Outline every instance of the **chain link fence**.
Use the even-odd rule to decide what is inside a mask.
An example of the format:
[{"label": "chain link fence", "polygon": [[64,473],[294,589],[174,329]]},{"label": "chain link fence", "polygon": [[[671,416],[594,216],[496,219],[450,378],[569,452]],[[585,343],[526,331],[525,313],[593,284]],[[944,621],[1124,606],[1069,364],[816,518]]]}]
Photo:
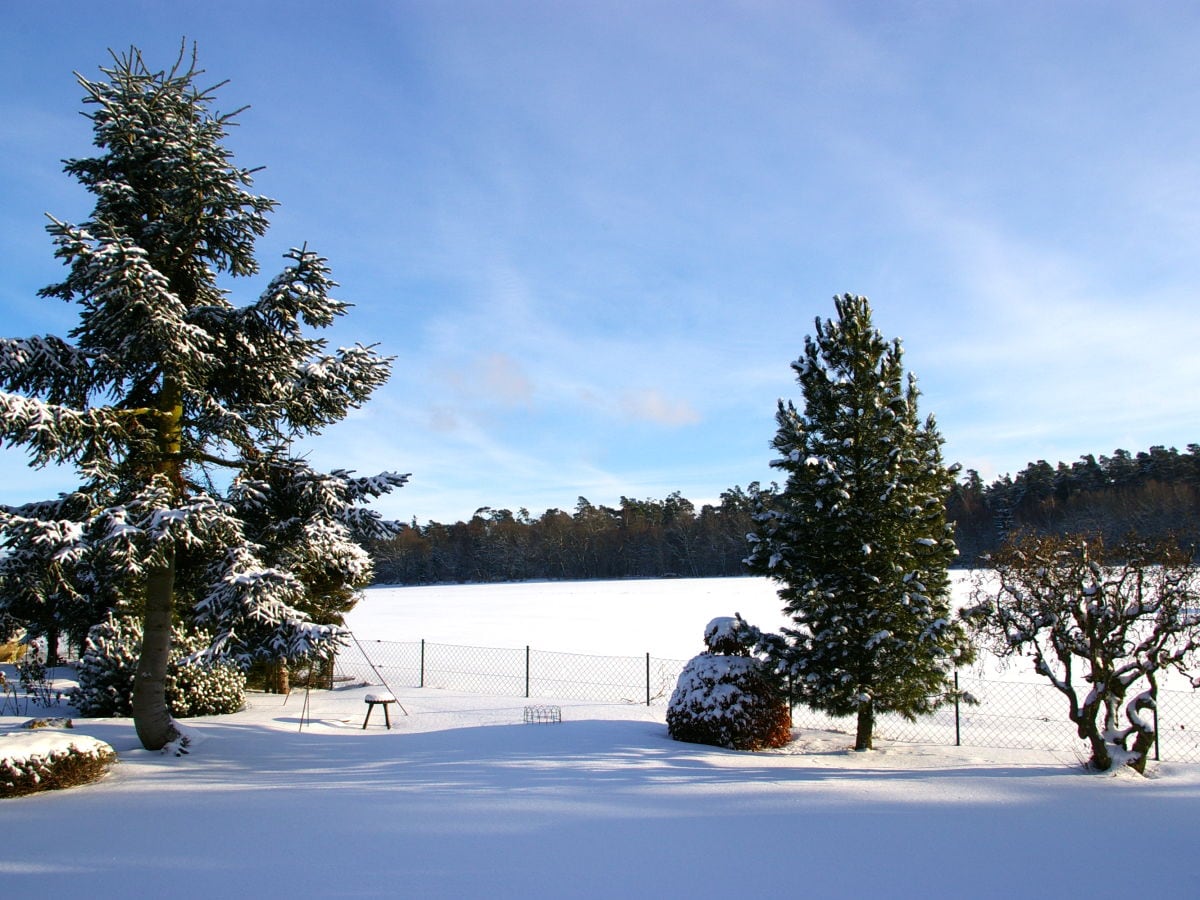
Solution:
[{"label": "chain link fence", "polygon": [[[552,652],[523,648],[490,648],[425,642],[357,641],[341,651],[336,661],[335,678],[343,682],[384,683],[391,687],[431,688],[511,697],[576,699],[620,703],[666,704],[687,661],[652,657],[618,657]],[[1087,752],[1066,716],[1065,699],[1052,685],[988,679],[957,673],[958,689],[974,700],[946,706],[912,723],[892,713],[877,716],[876,736],[901,742],[997,748]],[[1158,695],[1156,759],[1179,762],[1200,762],[1200,692],[1160,690]],[[853,732],[853,719],[836,719],[799,705],[793,712],[794,727]]]},{"label": "chain link fence", "polygon": [[533,698],[557,698],[652,704],[667,702],[686,661],[655,658],[648,654],[643,657],[613,657],[522,649],[491,648],[422,642],[358,641],[338,654],[334,678],[344,681],[383,682],[393,687],[424,687],[494,695]]},{"label": "chain link fence", "polygon": [[[946,705],[930,715],[911,722],[895,714],[877,715],[875,733],[877,737],[909,743],[944,744],[989,748],[1075,751],[1083,758],[1090,752],[1067,717],[1067,699],[1050,684],[1023,683],[980,678],[956,673],[956,684],[975,701]],[[1152,758],[1175,762],[1200,762],[1200,692],[1158,690],[1156,719],[1158,738]],[[853,719],[835,719],[804,707],[797,707],[792,715],[795,727],[854,732]]]}]

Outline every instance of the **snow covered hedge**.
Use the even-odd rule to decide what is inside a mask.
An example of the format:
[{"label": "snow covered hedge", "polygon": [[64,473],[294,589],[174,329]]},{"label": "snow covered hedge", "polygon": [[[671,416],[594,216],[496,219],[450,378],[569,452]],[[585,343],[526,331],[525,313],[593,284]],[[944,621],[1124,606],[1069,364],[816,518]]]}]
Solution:
[{"label": "snow covered hedge", "polygon": [[0,735],[0,798],[18,796],[46,790],[61,789],[93,781],[104,775],[116,760],[116,754],[112,747],[98,739],[49,731]]},{"label": "snow covered hedge", "polygon": [[[135,619],[110,617],[90,630],[78,671],[79,686],[70,692],[67,699],[84,717],[131,716],[131,700],[142,635],[141,624]],[[173,718],[181,718],[237,712],[244,707],[245,674],[237,665],[226,661],[204,662],[188,661],[190,657],[209,646],[209,636],[194,632],[186,632],[177,627],[173,629],[171,658],[166,675],[166,702]]]},{"label": "snow covered hedge", "polygon": [[705,629],[705,642],[710,650],[688,661],[681,673],[667,711],[668,730],[673,739],[741,750],[759,750],[783,746],[791,740],[791,716],[786,701],[770,678],[764,663],[750,654],[758,632],[739,617],[713,619]]}]

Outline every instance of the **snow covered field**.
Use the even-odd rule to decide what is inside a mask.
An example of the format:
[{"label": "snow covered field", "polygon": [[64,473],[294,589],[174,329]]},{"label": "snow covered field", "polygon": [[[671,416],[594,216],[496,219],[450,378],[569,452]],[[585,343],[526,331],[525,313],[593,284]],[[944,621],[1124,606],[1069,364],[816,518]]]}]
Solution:
[{"label": "snow covered field", "polygon": [[518,648],[528,646],[542,650],[615,656],[639,656],[648,652],[660,658],[686,659],[703,650],[703,629],[712,618],[740,612],[744,619],[766,630],[778,630],[786,623],[774,584],[765,578],[735,578],[503,583],[487,585],[451,585],[371,588],[348,618],[348,625],[361,640],[413,641],[422,639],[439,643]]},{"label": "snow covered field", "polygon": [[[854,754],[844,734],[810,731],[780,752],[748,754],[674,742],[666,736],[663,706],[561,701],[562,723],[522,725],[524,700],[415,689],[397,691],[408,717],[395,712],[390,732],[375,714],[364,732],[365,687],[309,694],[308,723],[300,727],[306,695],[254,695],[242,714],[188,721],[192,751],[182,758],[141,751],[128,720],[78,720],[79,731],[111,743],[122,760],[105,780],[83,788],[0,801],[0,884],[12,895],[164,896],[359,897],[702,897],[791,894],[819,897],[1043,897],[1192,896],[1196,885],[1192,830],[1200,808],[1200,766],[1162,764],[1152,779],[1083,773],[1074,754],[885,744],[872,753]],[[533,644],[578,652],[693,654],[708,619],[732,611],[700,598],[663,620],[649,602],[608,598],[607,613],[577,622],[559,584],[555,610],[538,612],[530,599],[471,610],[455,588],[431,589],[425,601],[445,619],[422,619],[406,598],[398,640],[448,640],[497,646]],[[374,637],[386,610],[371,611],[375,590],[350,623],[361,637]],[[738,610],[764,628],[776,625],[745,605]],[[13,729],[24,717],[3,716],[0,732]],[[649,626],[670,628],[652,646]],[[613,636],[631,632],[630,644],[612,645]]]},{"label": "snow covered field", "polygon": [[[511,648],[622,657],[652,656],[670,660],[686,660],[703,650],[703,629],[714,617],[737,614],[765,631],[778,631],[790,622],[782,612],[775,583],[760,577],[508,583],[483,585],[449,585],[370,588],[346,622],[360,641],[416,641],[484,647]],[[954,603],[960,606],[968,601],[973,571],[952,571]],[[1005,680],[1045,684],[1028,666],[1003,666]],[[992,678],[1001,672],[995,661],[988,658],[972,669],[975,674]]]}]

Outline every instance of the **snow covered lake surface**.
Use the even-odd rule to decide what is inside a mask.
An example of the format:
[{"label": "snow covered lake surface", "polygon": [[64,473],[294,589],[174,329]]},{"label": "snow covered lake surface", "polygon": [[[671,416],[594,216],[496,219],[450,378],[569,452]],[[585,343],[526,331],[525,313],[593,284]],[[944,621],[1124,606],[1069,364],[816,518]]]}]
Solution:
[{"label": "snow covered lake surface", "polygon": [[[413,688],[395,692],[409,715],[393,709],[390,731],[376,709],[368,729],[362,728],[370,686],[278,696],[251,694],[249,708],[240,714],[188,721],[190,754],[176,757],[141,750],[128,720],[76,720],[77,730],[113,745],[122,759],[106,779],[86,787],[0,801],[0,883],[13,896],[84,895],[101,898],[146,894],[177,897],[719,897],[800,893],[812,897],[1054,897],[1194,896],[1197,882],[1193,830],[1200,808],[1200,765],[1161,764],[1150,779],[1084,773],[1075,754],[889,744],[856,755],[846,734],[804,730],[783,750],[754,755],[674,742],[665,734],[665,707],[561,700],[561,724],[522,724],[525,700]],[[660,621],[648,602],[614,600],[574,622],[569,602],[538,613],[531,601],[472,610],[454,588],[430,589],[429,607],[445,609],[445,621],[419,620],[408,607],[398,640],[425,638],[503,646],[515,641],[577,652],[693,654],[709,619],[732,611],[701,601],[674,613],[660,645],[648,646],[647,624]],[[366,628],[373,595],[354,615],[355,632],[375,638]],[[523,609],[533,615],[522,631],[504,631]],[[12,731],[23,718],[0,717],[0,732]],[[775,623],[735,606],[763,628]],[[629,645],[610,643],[636,627]],[[460,616],[457,633],[437,633]],[[662,582],[618,582],[623,588]]]},{"label": "snow covered lake surface", "polygon": [[703,630],[711,619],[740,612],[747,621],[766,630],[777,631],[786,623],[774,584],[765,578],[733,578],[501,583],[485,585],[452,585],[370,588],[346,622],[360,640],[411,641],[422,639],[437,643],[516,648],[528,646],[541,650],[614,656],[640,656],[648,652],[660,658],[687,659],[703,650]]}]

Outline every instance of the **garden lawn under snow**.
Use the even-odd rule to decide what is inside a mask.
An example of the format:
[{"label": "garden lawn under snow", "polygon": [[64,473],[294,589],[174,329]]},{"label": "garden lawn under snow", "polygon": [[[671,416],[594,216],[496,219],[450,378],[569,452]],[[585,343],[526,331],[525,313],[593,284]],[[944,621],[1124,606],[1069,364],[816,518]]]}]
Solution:
[{"label": "garden lawn under snow", "polygon": [[[524,700],[410,688],[395,691],[409,715],[394,709],[390,731],[377,710],[364,731],[365,695],[381,689],[367,686],[280,696],[252,694],[247,711],[188,722],[189,754],[178,756],[141,751],[129,720],[76,720],[76,731],[113,745],[122,760],[95,785],[0,801],[0,881],[9,895],[123,897],[134,893],[178,897],[711,897],[798,894],[814,897],[1179,897],[1195,895],[1194,825],[1200,812],[1200,765],[1162,764],[1151,777],[1085,774],[1074,753],[882,744],[872,753],[853,753],[846,733],[802,731],[782,750],[753,754],[674,742],[666,735],[664,706],[561,701],[562,723],[523,724]],[[712,611],[700,603],[695,618],[675,623],[698,646]],[[25,717],[4,716],[0,732],[11,732]]]},{"label": "garden lawn under snow", "polygon": [[251,708],[240,714],[192,721],[190,754],[175,757],[140,750],[127,720],[77,721],[78,730],[113,745],[122,761],[96,785],[0,801],[0,868],[6,895],[123,897],[135,892],[158,896],[363,897],[719,897],[799,893],[816,897],[1043,897],[1192,896],[1195,890],[1194,827],[1200,808],[1200,766],[1162,766],[1153,779],[1085,774],[1070,755],[890,745],[862,755],[850,751],[846,734],[802,733],[782,751],[752,754],[678,743],[666,736],[662,707],[592,705],[564,701],[559,724],[522,724],[523,701],[411,689],[397,694],[410,715],[395,714],[390,732],[375,714],[364,732],[365,687],[310,694],[311,723],[299,728],[305,696],[251,695]]}]

